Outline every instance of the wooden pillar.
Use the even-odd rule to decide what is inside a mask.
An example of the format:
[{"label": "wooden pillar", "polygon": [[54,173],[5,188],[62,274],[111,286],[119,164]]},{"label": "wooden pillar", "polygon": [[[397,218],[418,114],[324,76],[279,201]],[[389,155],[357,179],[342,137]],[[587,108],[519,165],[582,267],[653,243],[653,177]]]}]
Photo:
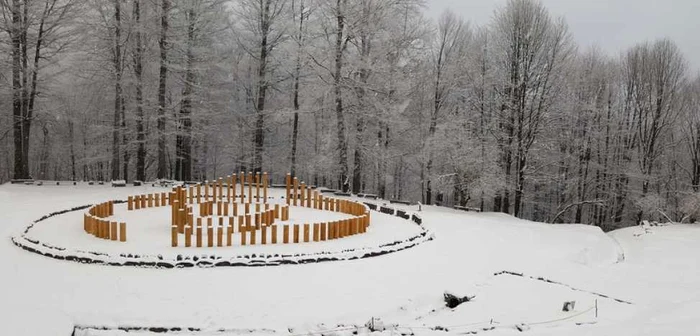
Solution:
[{"label": "wooden pillar", "polygon": [[283,244],[288,244],[289,242],[289,225],[284,225],[283,228]]},{"label": "wooden pillar", "polygon": [[232,213],[233,216],[238,216],[238,207],[235,198],[234,199],[234,203],[232,205],[233,208],[231,209],[233,210]]},{"label": "wooden pillar", "polygon": [[298,224],[294,224],[293,228],[294,238],[293,242],[295,243],[299,243],[299,226]]},{"label": "wooden pillar", "polygon": [[255,229],[251,229],[250,232],[250,245],[255,245],[256,243],[256,234],[257,230]]},{"label": "wooden pillar", "polygon": [[126,223],[122,222],[119,225],[119,238],[120,242],[126,242],[127,240],[127,230]]},{"label": "wooden pillar", "polygon": [[300,197],[300,206],[305,206],[306,187],[305,182],[302,181],[300,184],[299,199]]},{"label": "wooden pillar", "polygon": [[110,240],[115,241],[119,240],[118,239],[118,223],[116,222],[110,222]]},{"label": "wooden pillar", "polygon": [[261,211],[260,203],[256,203],[255,206],[255,212],[258,213]]},{"label": "wooden pillar", "polygon": [[308,223],[304,223],[306,224],[303,224],[303,241],[305,242],[309,242],[310,236],[310,226]]},{"label": "wooden pillar", "polygon": [[178,245],[178,229],[177,225],[172,225],[171,228],[171,233],[172,247],[177,247]]},{"label": "wooden pillar", "polygon": [[238,217],[238,224],[239,232],[243,232],[244,230],[244,216],[240,215]]},{"label": "wooden pillar", "polygon": [[326,237],[327,229],[326,231],[327,225],[325,222],[322,222],[320,225],[320,240],[322,241],[326,241]]},{"label": "wooden pillar", "polygon": [[280,208],[279,204],[275,204],[274,207],[274,218],[279,219],[280,217]]},{"label": "wooden pillar", "polygon": [[267,226],[262,226],[261,229],[261,243],[262,245],[266,245],[267,243]]},{"label": "wooden pillar", "polygon": [[254,214],[255,226],[256,229],[260,229],[261,225],[261,217],[259,212],[257,212]]},{"label": "wooden pillar", "polygon": [[207,227],[207,246],[209,247],[213,247],[213,241],[214,235],[213,230],[213,226],[209,225]]},{"label": "wooden pillar", "polygon": [[206,202],[209,198],[210,193],[209,190],[209,183],[210,182],[206,181],[204,183],[204,199]]},{"label": "wooden pillar", "polygon": [[154,203],[155,207],[160,207],[161,205],[160,193],[155,193],[154,198]]},{"label": "wooden pillar", "polygon": [[309,208],[312,208],[313,193],[314,193],[313,189],[307,186],[307,202],[306,206]]},{"label": "wooden pillar", "polygon": [[250,205],[249,203],[245,203],[244,205],[245,209],[245,213],[246,215],[250,213]]},{"label": "wooden pillar", "polygon": [[255,198],[257,202],[260,202],[261,180],[260,172],[256,172],[255,175],[255,188],[256,194]]},{"label": "wooden pillar", "polygon": [[134,205],[133,196],[128,196],[128,200],[127,202],[128,206],[128,210],[130,211],[134,209]]},{"label": "wooden pillar", "polygon": [[202,247],[202,218],[197,218],[196,238],[196,246],[198,247]]},{"label": "wooden pillar", "polygon": [[250,227],[251,225],[251,216],[250,214],[246,214],[245,217],[245,225],[246,227]]},{"label": "wooden pillar", "polygon": [[201,192],[202,192],[201,188],[201,184],[199,182],[196,186],[197,203],[200,204],[201,204],[202,200],[202,196]]},{"label": "wooden pillar", "polygon": [[218,181],[219,197],[221,199],[223,199],[224,195],[223,190],[223,177],[220,177]]},{"label": "wooden pillar", "polygon": [[245,173],[241,171],[239,176],[240,178],[241,187],[240,192],[241,203],[245,202],[245,181],[246,181],[245,177]]},{"label": "wooden pillar", "polygon": [[287,173],[285,181],[286,181],[286,194],[285,194],[287,206],[291,204],[291,174]]},{"label": "wooden pillar", "polygon": [[230,217],[229,224],[227,227],[227,233],[226,246],[232,246],[232,237],[234,229],[233,219],[234,218]]},{"label": "wooden pillar", "polygon": [[[245,246],[247,242],[246,241],[247,232],[248,230],[244,228],[244,230],[241,230],[240,234],[241,240],[241,245],[244,246]],[[243,195],[242,193],[241,195]]]},{"label": "wooden pillar", "polygon": [[192,243],[192,228],[191,226],[187,226],[185,229],[185,247],[191,247]]},{"label": "wooden pillar", "polygon": [[263,192],[263,203],[267,203],[268,193],[268,173],[266,172],[264,172],[262,176]]},{"label": "wooden pillar", "polygon": [[222,205],[223,209],[223,216],[228,217],[229,215],[229,208],[230,206],[228,202],[227,202]]},{"label": "wooden pillar", "polygon": [[222,202],[218,200],[216,202],[217,206],[216,207],[217,211],[216,215],[221,216],[223,212],[222,209]]},{"label": "wooden pillar", "polygon": [[271,228],[271,244],[277,244],[277,225],[272,225]]},{"label": "wooden pillar", "polygon": [[314,242],[318,242],[320,240],[319,223],[313,223],[313,240]]},{"label": "wooden pillar", "polygon": [[232,200],[233,200],[232,202],[236,203],[236,190],[237,180],[237,176],[234,172],[231,177],[231,183]]},{"label": "wooden pillar", "polygon": [[134,209],[137,210],[141,209],[140,195],[136,195],[134,198]]},{"label": "wooden pillar", "polygon": [[298,180],[295,176],[294,178],[293,181],[293,188],[292,192],[293,204],[295,206],[297,206],[298,202],[298,197],[299,185]]},{"label": "wooden pillar", "polygon": [[248,203],[251,203],[253,198],[253,174],[252,172],[248,172]]},{"label": "wooden pillar", "polygon": [[224,227],[222,226],[218,226],[217,229],[217,247],[219,247],[223,246],[223,237]]}]

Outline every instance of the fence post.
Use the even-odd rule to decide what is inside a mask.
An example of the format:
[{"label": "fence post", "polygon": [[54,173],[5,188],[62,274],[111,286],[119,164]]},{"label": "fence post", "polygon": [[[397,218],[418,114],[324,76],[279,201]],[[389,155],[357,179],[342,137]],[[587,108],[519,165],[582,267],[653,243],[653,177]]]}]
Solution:
[{"label": "fence post", "polygon": [[198,247],[202,247],[202,218],[197,218],[196,238],[196,246]]},{"label": "fence post", "polygon": [[313,223],[313,240],[314,242],[318,242],[319,240],[319,224],[317,223]]},{"label": "fence post", "polygon": [[277,225],[272,225],[271,228],[271,244],[277,244]]},{"label": "fence post", "polygon": [[283,244],[288,244],[289,242],[289,225],[284,225],[283,228]]},{"label": "fence post", "polygon": [[171,229],[171,233],[172,247],[177,247],[178,245],[178,229],[177,225],[172,225]]},{"label": "fence post", "polygon": [[117,222],[111,222],[110,225],[110,240],[115,241],[119,240],[118,239],[117,233],[118,234],[117,230],[118,230],[117,226]]},{"label": "fence post", "polygon": [[293,242],[295,243],[299,243],[299,226],[298,224],[294,224],[293,228],[294,238]]},{"label": "fence post", "polygon": [[127,242],[126,223],[122,222],[118,225],[120,226],[119,238],[120,242]]},{"label": "fence post", "polygon": [[320,240],[322,241],[326,241],[326,235],[327,231],[326,230],[327,224],[324,222],[323,221],[320,225]]},{"label": "fence post", "polygon": [[267,226],[262,226],[261,229],[261,243],[262,245],[266,245],[267,243]]}]

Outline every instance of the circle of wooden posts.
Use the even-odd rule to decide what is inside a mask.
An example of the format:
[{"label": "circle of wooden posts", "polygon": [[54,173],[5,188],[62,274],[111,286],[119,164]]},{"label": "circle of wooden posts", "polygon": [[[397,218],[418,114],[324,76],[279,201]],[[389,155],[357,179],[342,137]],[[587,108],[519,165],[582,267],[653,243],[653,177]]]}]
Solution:
[{"label": "circle of wooden posts", "polygon": [[[177,247],[181,244],[180,235],[184,235],[184,247],[205,247],[204,236],[206,231],[206,247],[234,246],[233,233],[240,233],[240,245],[278,244],[278,232],[282,233],[281,244],[315,242],[338,239],[366,232],[370,224],[370,214],[366,206],[358,202],[327,197],[287,174],[286,179],[286,204],[268,203],[268,191],[269,181],[267,173],[244,173],[236,174],[188,187],[178,186],[167,192],[128,196],[127,210],[132,211],[147,208],[169,206],[171,210],[171,246]],[[103,239],[126,241],[126,223],[110,222],[107,218],[114,214],[114,203],[109,201],[91,207],[84,217],[84,227],[86,232]],[[317,223],[286,224],[277,225],[276,220],[288,221],[290,206],[298,206],[347,214],[353,217],[340,220]],[[194,213],[194,203],[199,205],[198,212]],[[202,223],[206,223],[205,232]],[[218,218],[216,224],[213,218]]]}]

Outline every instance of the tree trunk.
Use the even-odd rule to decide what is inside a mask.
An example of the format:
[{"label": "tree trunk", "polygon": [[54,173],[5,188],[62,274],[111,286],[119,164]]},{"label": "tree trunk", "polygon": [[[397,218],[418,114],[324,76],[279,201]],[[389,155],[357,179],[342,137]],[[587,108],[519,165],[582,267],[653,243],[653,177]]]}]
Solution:
[{"label": "tree trunk", "polygon": [[267,71],[268,43],[268,37],[270,29],[270,0],[265,0],[262,10],[260,26],[261,28],[260,54],[258,73],[257,95],[256,108],[256,118],[254,142],[253,172],[262,172],[264,147],[265,119],[264,111],[266,99],[267,87],[268,86],[266,78]]},{"label": "tree trunk", "polygon": [[297,56],[294,77],[293,102],[294,111],[293,122],[291,158],[291,175],[296,176],[297,147],[298,135],[299,113],[300,106],[299,101],[300,78],[301,70],[301,59],[303,43],[303,26],[305,17],[304,12],[305,9],[303,0],[300,0],[300,7],[299,28],[297,38],[298,43],[297,48]]},{"label": "tree trunk", "polygon": [[146,148],[145,137],[145,131],[144,127],[145,119],[143,107],[143,55],[142,34],[140,0],[134,0],[133,5],[133,19],[136,26],[136,30],[134,34],[135,43],[134,58],[134,73],[136,81],[135,85],[136,103],[136,138],[137,142],[136,165],[136,180],[145,181],[146,177],[145,172]]},{"label": "tree trunk", "polygon": [[114,113],[112,135],[112,149],[111,172],[111,180],[118,180],[120,175],[120,133],[121,123],[122,101],[122,92],[121,79],[122,75],[121,56],[121,0],[114,0],[114,12],[115,26],[113,63],[115,71],[115,90]]},{"label": "tree trunk", "polygon": [[192,110],[192,98],[194,82],[194,56],[193,49],[196,18],[194,8],[190,8],[187,17],[188,26],[187,33],[187,54],[185,84],[183,91],[183,99],[179,117],[178,117],[180,125],[177,137],[176,152],[176,179],[183,181],[188,181],[192,180],[192,124],[191,116]]},{"label": "tree trunk", "polygon": [[343,44],[343,38],[345,23],[343,8],[348,0],[337,0],[336,12],[336,19],[337,25],[336,30],[335,53],[334,91],[335,101],[335,107],[337,127],[337,148],[339,156],[339,165],[340,173],[338,177],[339,186],[344,192],[348,192],[348,170],[347,153],[348,151],[346,139],[346,132],[343,107],[341,84],[342,68],[342,58],[344,49]]},{"label": "tree trunk", "polygon": [[167,74],[168,70],[167,63],[167,56],[168,40],[167,36],[168,28],[168,17],[170,9],[170,0],[161,0],[161,14],[160,18],[161,24],[160,37],[159,41],[160,57],[159,82],[158,95],[158,118],[157,122],[158,134],[158,153],[157,178],[167,178],[166,142],[166,136],[165,132],[166,122],[165,110],[166,106],[166,94]]}]

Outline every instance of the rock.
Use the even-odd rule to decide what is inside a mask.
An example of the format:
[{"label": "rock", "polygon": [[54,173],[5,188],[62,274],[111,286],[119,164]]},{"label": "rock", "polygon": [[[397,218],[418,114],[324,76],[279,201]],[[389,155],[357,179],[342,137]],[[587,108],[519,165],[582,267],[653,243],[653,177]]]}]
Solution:
[{"label": "rock", "polygon": [[465,302],[468,302],[472,300],[476,296],[469,296],[459,297],[453,294],[446,292],[444,294],[444,299],[446,306],[452,309],[455,308],[461,304]]}]

